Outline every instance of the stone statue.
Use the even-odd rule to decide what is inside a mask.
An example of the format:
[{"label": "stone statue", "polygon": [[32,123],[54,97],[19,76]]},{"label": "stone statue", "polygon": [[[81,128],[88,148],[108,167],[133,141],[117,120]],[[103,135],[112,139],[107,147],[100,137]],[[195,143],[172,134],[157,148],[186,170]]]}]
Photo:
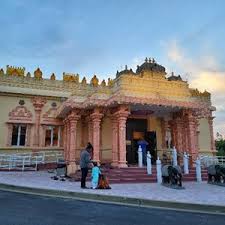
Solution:
[{"label": "stone statue", "polygon": [[55,80],[56,78],[55,74],[53,72],[50,78],[51,80]]},{"label": "stone statue", "polygon": [[162,183],[167,186],[174,187],[182,187],[182,171],[180,167],[178,166],[164,165],[162,168]]},{"label": "stone statue", "polygon": [[37,68],[36,72],[35,70],[34,73],[34,78],[37,79],[42,79],[42,70],[41,72],[40,68]]},{"label": "stone statue", "polygon": [[103,80],[101,84],[102,87],[105,87],[106,85],[106,83],[104,79]]},{"label": "stone statue", "polygon": [[108,86],[111,87],[113,86],[113,80],[109,78],[108,79]]},{"label": "stone statue", "polygon": [[97,87],[99,82],[99,81],[96,75],[95,74],[91,80],[91,82],[92,86]]},{"label": "stone statue", "polygon": [[225,167],[217,164],[215,165],[211,165],[207,168],[208,172],[208,183],[217,184],[225,186],[225,182],[224,184],[225,178]]},{"label": "stone statue", "polygon": [[86,77],[83,77],[81,84],[85,86],[87,84]]},{"label": "stone statue", "polygon": [[170,149],[171,147],[171,138],[172,140],[171,136],[171,132],[170,128],[168,128],[166,129],[165,140],[167,144],[167,148]]},{"label": "stone statue", "polygon": [[4,75],[4,70],[2,69],[0,69],[0,75]]}]

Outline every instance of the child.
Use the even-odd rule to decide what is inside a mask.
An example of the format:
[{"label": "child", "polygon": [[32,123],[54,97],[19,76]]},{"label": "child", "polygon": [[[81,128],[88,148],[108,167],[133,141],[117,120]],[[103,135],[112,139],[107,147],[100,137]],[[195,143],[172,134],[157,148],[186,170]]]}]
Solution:
[{"label": "child", "polygon": [[101,172],[98,166],[97,167],[97,162],[93,162],[94,167],[92,169],[92,182],[91,180],[92,184],[92,188],[95,189],[98,187],[99,176],[101,173]]}]

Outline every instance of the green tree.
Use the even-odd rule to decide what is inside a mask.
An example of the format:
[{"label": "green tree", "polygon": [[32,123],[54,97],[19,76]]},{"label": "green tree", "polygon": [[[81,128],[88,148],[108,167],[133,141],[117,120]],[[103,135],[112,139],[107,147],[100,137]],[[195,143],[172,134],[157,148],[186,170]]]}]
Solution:
[{"label": "green tree", "polygon": [[217,154],[219,156],[225,156],[225,139],[223,139],[222,135],[217,132],[216,137],[217,135],[217,139],[215,140],[216,150],[218,151]]}]

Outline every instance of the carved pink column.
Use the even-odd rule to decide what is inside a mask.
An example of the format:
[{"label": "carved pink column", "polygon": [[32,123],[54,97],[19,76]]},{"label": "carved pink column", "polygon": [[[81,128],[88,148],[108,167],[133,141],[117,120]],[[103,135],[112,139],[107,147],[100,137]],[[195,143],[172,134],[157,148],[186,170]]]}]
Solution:
[{"label": "carved pink column", "polygon": [[177,141],[176,132],[177,134],[176,129],[176,125],[174,121],[169,121],[171,129],[172,143],[172,145],[176,147],[177,145]]},{"label": "carved pink column", "polygon": [[77,127],[77,123],[80,117],[80,115],[77,115],[73,113],[72,113],[68,116],[70,128],[70,142],[69,157],[69,161],[71,162],[75,162],[75,158],[76,144],[76,139]]},{"label": "carved pink column", "polygon": [[26,142],[25,140],[26,146],[30,146],[30,140],[31,128],[31,124],[29,124],[27,125],[26,136]]},{"label": "carved pink column", "polygon": [[93,113],[90,116],[92,120],[93,126],[93,149],[94,147],[93,152],[93,160],[99,163],[100,161],[100,125],[101,119],[103,116],[103,114],[102,114],[97,111]]},{"label": "carved pink column", "polygon": [[118,121],[116,117],[114,116],[113,115],[112,122],[112,166],[113,166],[117,167],[118,165],[118,158],[119,154],[118,147]]},{"label": "carved pink column", "polygon": [[88,128],[88,142],[93,143],[93,125],[92,121],[90,117],[87,118]]},{"label": "carved pink column", "polygon": [[70,123],[68,117],[66,120],[66,135],[67,133],[66,138],[66,161],[69,162],[69,158],[70,146]]},{"label": "carved pink column", "polygon": [[40,125],[41,113],[42,109],[46,102],[46,99],[40,97],[36,97],[32,99],[33,107],[34,105],[35,115],[35,125],[34,132],[33,145],[35,146],[39,146],[40,144]]},{"label": "carved pink column", "polygon": [[67,119],[64,119],[63,123],[64,123],[63,135],[63,139],[64,153],[64,158],[66,162],[67,160],[67,134],[68,136],[67,131]]},{"label": "carved pink column", "polygon": [[76,169],[76,157],[75,159],[76,153],[76,141],[77,127],[77,123],[80,118],[80,114],[79,116],[74,110],[68,117],[70,130],[69,137],[70,135],[70,145],[68,155],[68,159],[69,167],[68,165],[69,174],[71,174],[75,173]]},{"label": "carved pink column", "polygon": [[7,138],[6,143],[7,146],[11,146],[12,138],[13,125],[12,124],[8,124],[8,134]]},{"label": "carved pink column", "polygon": [[126,154],[126,121],[129,114],[130,113],[126,111],[122,111],[122,112],[115,113],[117,114],[119,130],[118,134],[119,136],[119,143],[118,141],[119,147],[119,167],[127,167]]},{"label": "carved pink column", "polygon": [[167,125],[166,127],[167,123],[167,120],[166,122],[164,118],[162,118],[161,123],[161,128],[162,132],[161,130],[162,134],[162,149],[166,149],[166,139],[165,141],[166,137],[166,133]]},{"label": "carved pink column", "polygon": [[188,116],[188,121],[186,122],[188,122],[187,126],[188,132],[188,138],[189,148],[189,152],[192,156],[192,160],[195,160],[198,154],[197,137],[197,123],[196,118],[193,117],[193,114],[192,116],[190,112]]},{"label": "carved pink column", "polygon": [[210,134],[210,140],[211,150],[213,151],[217,150],[215,148],[215,142],[213,134],[213,121],[214,117],[210,116],[208,119],[209,128]]},{"label": "carved pink column", "polygon": [[181,119],[181,118],[178,117],[176,120],[176,135],[177,141],[176,139],[177,146],[175,146],[176,148],[179,152],[183,152],[184,151],[183,146],[183,123]]}]

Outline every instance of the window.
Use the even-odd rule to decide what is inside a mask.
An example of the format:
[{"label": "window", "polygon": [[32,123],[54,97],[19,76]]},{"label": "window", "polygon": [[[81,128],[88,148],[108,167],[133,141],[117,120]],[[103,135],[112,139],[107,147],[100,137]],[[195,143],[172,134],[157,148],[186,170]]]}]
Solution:
[{"label": "window", "polygon": [[27,129],[26,125],[22,125],[18,124],[17,125],[13,125],[11,144],[13,146],[25,146],[26,138],[26,129]]},{"label": "window", "polygon": [[50,147],[54,146],[58,146],[59,148],[60,144],[61,132],[61,127],[59,126],[48,126],[46,130],[45,137],[45,146],[50,146]]}]

